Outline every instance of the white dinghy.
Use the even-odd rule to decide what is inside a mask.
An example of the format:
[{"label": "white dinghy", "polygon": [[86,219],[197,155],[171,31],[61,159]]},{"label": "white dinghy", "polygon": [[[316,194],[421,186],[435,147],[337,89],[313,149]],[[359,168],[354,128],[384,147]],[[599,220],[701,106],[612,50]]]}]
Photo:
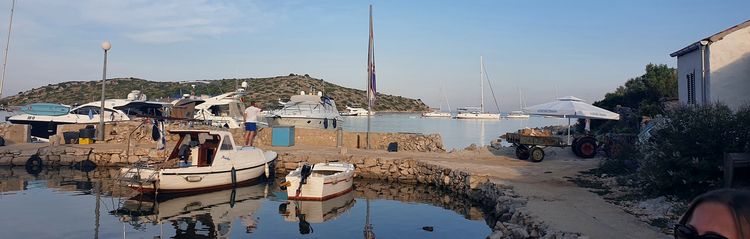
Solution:
[{"label": "white dinghy", "polygon": [[282,185],[282,190],[285,186],[289,200],[317,200],[321,201],[345,194],[353,189],[354,165],[346,163],[334,162],[336,163],[320,163],[312,165],[305,164],[290,173],[285,177],[285,181]]},{"label": "white dinghy", "polygon": [[268,177],[272,172],[278,153],[271,151],[266,151],[253,147],[243,147],[235,145],[231,133],[224,131],[202,130],[175,130],[169,132],[180,136],[171,154],[162,162],[144,162],[131,167],[122,168],[120,180],[126,185],[143,193],[186,193],[215,190],[235,187],[241,184],[246,184],[259,179],[262,175]]}]

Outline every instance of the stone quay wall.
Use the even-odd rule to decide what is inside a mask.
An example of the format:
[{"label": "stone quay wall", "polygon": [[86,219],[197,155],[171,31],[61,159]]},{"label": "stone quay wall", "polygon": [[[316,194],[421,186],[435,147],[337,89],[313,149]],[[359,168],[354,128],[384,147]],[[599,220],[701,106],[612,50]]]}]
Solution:
[{"label": "stone quay wall", "polygon": [[[382,133],[370,132],[370,138],[371,148],[377,150],[385,150],[391,142],[397,142],[399,151],[438,152],[444,152],[442,137],[438,134],[398,133]],[[364,148],[366,144],[366,132],[356,132],[316,129],[295,128],[295,145],[322,147],[334,147],[339,146],[337,141],[341,135],[341,146],[349,148]],[[145,144],[154,142],[151,138],[151,132],[153,124],[147,121],[129,121],[125,122],[108,123],[105,127],[106,137],[106,143],[118,143]],[[166,130],[183,129],[198,129],[225,130],[231,132],[235,143],[239,145],[244,144],[244,137],[245,131],[241,129],[229,129],[197,124],[189,127],[184,123],[165,124]],[[255,141],[257,146],[272,146],[272,128],[259,128]],[[86,124],[69,124],[67,125],[59,125],[57,129],[58,134],[51,137],[53,142],[63,142],[62,132],[75,131],[84,128]],[[166,142],[173,143],[179,138],[175,135],[169,135]]]},{"label": "stone quay wall", "polygon": [[0,135],[4,140],[6,145],[9,145],[21,143],[25,143],[29,142],[31,136],[30,129],[30,125],[20,125],[4,123],[0,123]]},{"label": "stone quay wall", "polygon": [[[406,183],[416,183],[430,185],[468,196],[469,199],[489,209],[485,214],[487,223],[493,230],[492,234],[487,237],[492,239],[501,238],[581,238],[581,234],[556,231],[528,212],[525,200],[513,192],[512,187],[491,182],[487,176],[468,173],[460,170],[448,168],[411,159],[376,157],[343,154],[338,156],[335,160],[354,164],[357,177],[361,178]],[[317,157],[307,154],[280,153],[277,168],[278,173],[284,173],[297,168],[299,164],[304,162],[311,163],[324,162],[332,158]]]},{"label": "stone quay wall", "polygon": [[90,160],[98,166],[103,166],[107,167],[114,166],[123,166],[151,158],[165,157],[168,151],[160,151],[143,147],[131,147],[130,152],[125,148],[119,147],[114,148],[93,146],[89,147],[82,145],[69,146],[71,145],[58,145],[23,149],[12,149],[0,147],[0,166],[24,166],[30,158],[34,155],[38,156],[42,161],[45,167],[70,166],[83,161]]}]

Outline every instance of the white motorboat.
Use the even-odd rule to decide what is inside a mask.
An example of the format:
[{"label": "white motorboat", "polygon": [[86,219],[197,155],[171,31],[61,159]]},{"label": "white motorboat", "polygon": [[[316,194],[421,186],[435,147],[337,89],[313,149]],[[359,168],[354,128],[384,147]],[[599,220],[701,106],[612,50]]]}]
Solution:
[{"label": "white motorboat", "polygon": [[[469,107],[459,108],[458,111],[459,111],[455,118],[460,119],[500,119],[500,114],[496,114],[485,112],[484,105],[484,82],[486,74],[484,70],[483,58],[480,55],[480,76],[481,94],[480,107]],[[494,98],[494,92],[493,95]]]},{"label": "white motorboat", "polygon": [[[55,115],[25,113],[9,117],[7,120],[14,124],[26,124],[31,126],[31,135],[35,137],[46,138],[57,133],[57,125],[64,124],[98,124],[100,120],[101,101],[95,101],[72,108],[67,114]],[[162,110],[169,105],[161,102],[153,102],[142,100],[139,96],[139,100],[117,99],[111,99],[105,100],[103,118],[105,122],[127,121],[138,117],[151,116],[162,116]]]},{"label": "white motorboat", "polygon": [[340,112],[340,115],[343,116],[366,116],[370,115],[371,116],[375,114],[374,112],[371,112],[366,109],[359,107],[354,107],[346,106],[347,111],[345,112]]},{"label": "white motorboat", "polygon": [[290,201],[283,204],[280,207],[279,213],[283,216],[285,221],[296,221],[314,223],[321,223],[335,219],[340,215],[349,210],[355,205],[354,192],[350,191],[343,195],[323,201]]},{"label": "white motorboat", "polygon": [[[525,112],[518,110],[520,111],[512,111],[507,115],[504,117],[511,119],[525,119],[530,117],[529,115],[524,113]],[[520,88],[520,86],[518,90],[519,92],[519,106],[521,109],[525,108],[525,105],[523,99],[522,93]]]},{"label": "white motorboat", "polygon": [[507,118],[512,119],[521,119],[528,118],[531,116],[527,114],[522,113],[524,112],[522,111],[511,111],[508,115],[504,116]]},{"label": "white motorboat", "polygon": [[441,101],[440,107],[430,112],[426,112],[422,114],[422,117],[452,117],[451,110],[452,112],[451,107],[446,94],[442,91],[443,87],[441,87],[440,90],[444,97],[448,108],[448,112],[443,112],[442,109],[442,103]]},{"label": "white motorboat", "polygon": [[246,94],[243,88],[237,89],[237,91],[223,94],[203,100],[205,102],[195,105],[195,119],[207,122],[207,124],[219,127],[232,128],[243,128],[243,113],[245,109],[244,103],[240,99]]},{"label": "white motorboat", "polygon": [[458,119],[499,119],[500,115],[499,114],[489,113],[483,112],[480,108],[474,107],[465,107],[463,108],[459,108],[456,117]]},{"label": "white motorboat", "polygon": [[179,135],[179,139],[171,153],[162,162],[146,163],[121,169],[121,179],[124,184],[143,193],[178,193],[202,191],[206,191],[232,187],[257,180],[262,176],[268,177],[272,172],[278,153],[271,151],[266,151],[253,147],[241,147],[235,144],[231,134],[225,131],[193,130],[175,130],[170,133]]},{"label": "white motorboat", "polygon": [[307,94],[303,91],[300,95],[293,95],[288,102],[280,102],[284,108],[272,111],[267,114],[265,118],[269,126],[293,126],[301,128],[336,129],[341,125],[342,121],[333,99],[322,95],[319,91],[317,95]]},{"label": "white motorboat", "polygon": [[[165,200],[156,200],[139,196],[123,201],[122,205],[111,213],[119,217],[121,221],[137,226],[162,224],[173,225],[175,230],[186,232],[186,228],[174,225],[182,223],[202,223],[204,227],[195,228],[188,232],[197,235],[205,234],[205,236],[214,235],[219,238],[231,238],[232,227],[241,226],[245,228],[243,231],[256,229],[258,223],[254,214],[261,207],[268,192],[267,184],[257,184],[250,186],[173,198]],[[187,230],[191,230],[188,226]]]},{"label": "white motorboat", "polygon": [[438,110],[435,111],[422,113],[422,117],[452,117],[451,113],[447,112],[442,112]]},{"label": "white motorboat", "polygon": [[287,195],[290,200],[324,200],[345,194],[353,189],[354,165],[347,163],[334,162],[336,163],[320,163],[312,165],[305,164],[290,173],[285,177],[285,181],[282,185],[286,187]]}]

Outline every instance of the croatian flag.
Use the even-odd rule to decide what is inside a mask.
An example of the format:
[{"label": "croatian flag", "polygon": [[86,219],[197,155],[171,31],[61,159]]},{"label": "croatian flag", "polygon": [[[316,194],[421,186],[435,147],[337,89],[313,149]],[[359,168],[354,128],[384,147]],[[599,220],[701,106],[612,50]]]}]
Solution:
[{"label": "croatian flag", "polygon": [[370,15],[369,34],[368,57],[368,87],[367,92],[368,102],[370,107],[374,106],[376,98],[376,78],[375,69],[374,44],[372,12],[372,5],[370,5]]}]

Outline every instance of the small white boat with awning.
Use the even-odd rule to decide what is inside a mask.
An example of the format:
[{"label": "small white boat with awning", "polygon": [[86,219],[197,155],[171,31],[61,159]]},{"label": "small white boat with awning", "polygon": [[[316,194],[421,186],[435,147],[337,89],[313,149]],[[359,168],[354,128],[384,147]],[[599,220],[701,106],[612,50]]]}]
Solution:
[{"label": "small white boat with awning", "polygon": [[290,173],[285,177],[285,181],[282,185],[282,190],[285,186],[289,200],[325,200],[345,194],[353,189],[354,165],[347,163],[334,162],[332,163],[320,163],[312,165],[305,164]]},{"label": "small white boat with awning", "polygon": [[185,193],[201,191],[209,191],[234,187],[252,182],[263,176],[269,177],[272,172],[278,153],[271,151],[264,151],[258,148],[237,146],[234,142],[230,133],[225,131],[201,130],[175,130],[169,132],[180,136],[171,154],[161,162],[146,162],[130,167],[122,168],[120,180],[127,186],[144,193]]},{"label": "small white boat with awning", "polygon": [[513,119],[523,119],[528,118],[531,116],[527,114],[522,113],[524,112],[522,111],[511,111],[506,117],[506,118]]}]

